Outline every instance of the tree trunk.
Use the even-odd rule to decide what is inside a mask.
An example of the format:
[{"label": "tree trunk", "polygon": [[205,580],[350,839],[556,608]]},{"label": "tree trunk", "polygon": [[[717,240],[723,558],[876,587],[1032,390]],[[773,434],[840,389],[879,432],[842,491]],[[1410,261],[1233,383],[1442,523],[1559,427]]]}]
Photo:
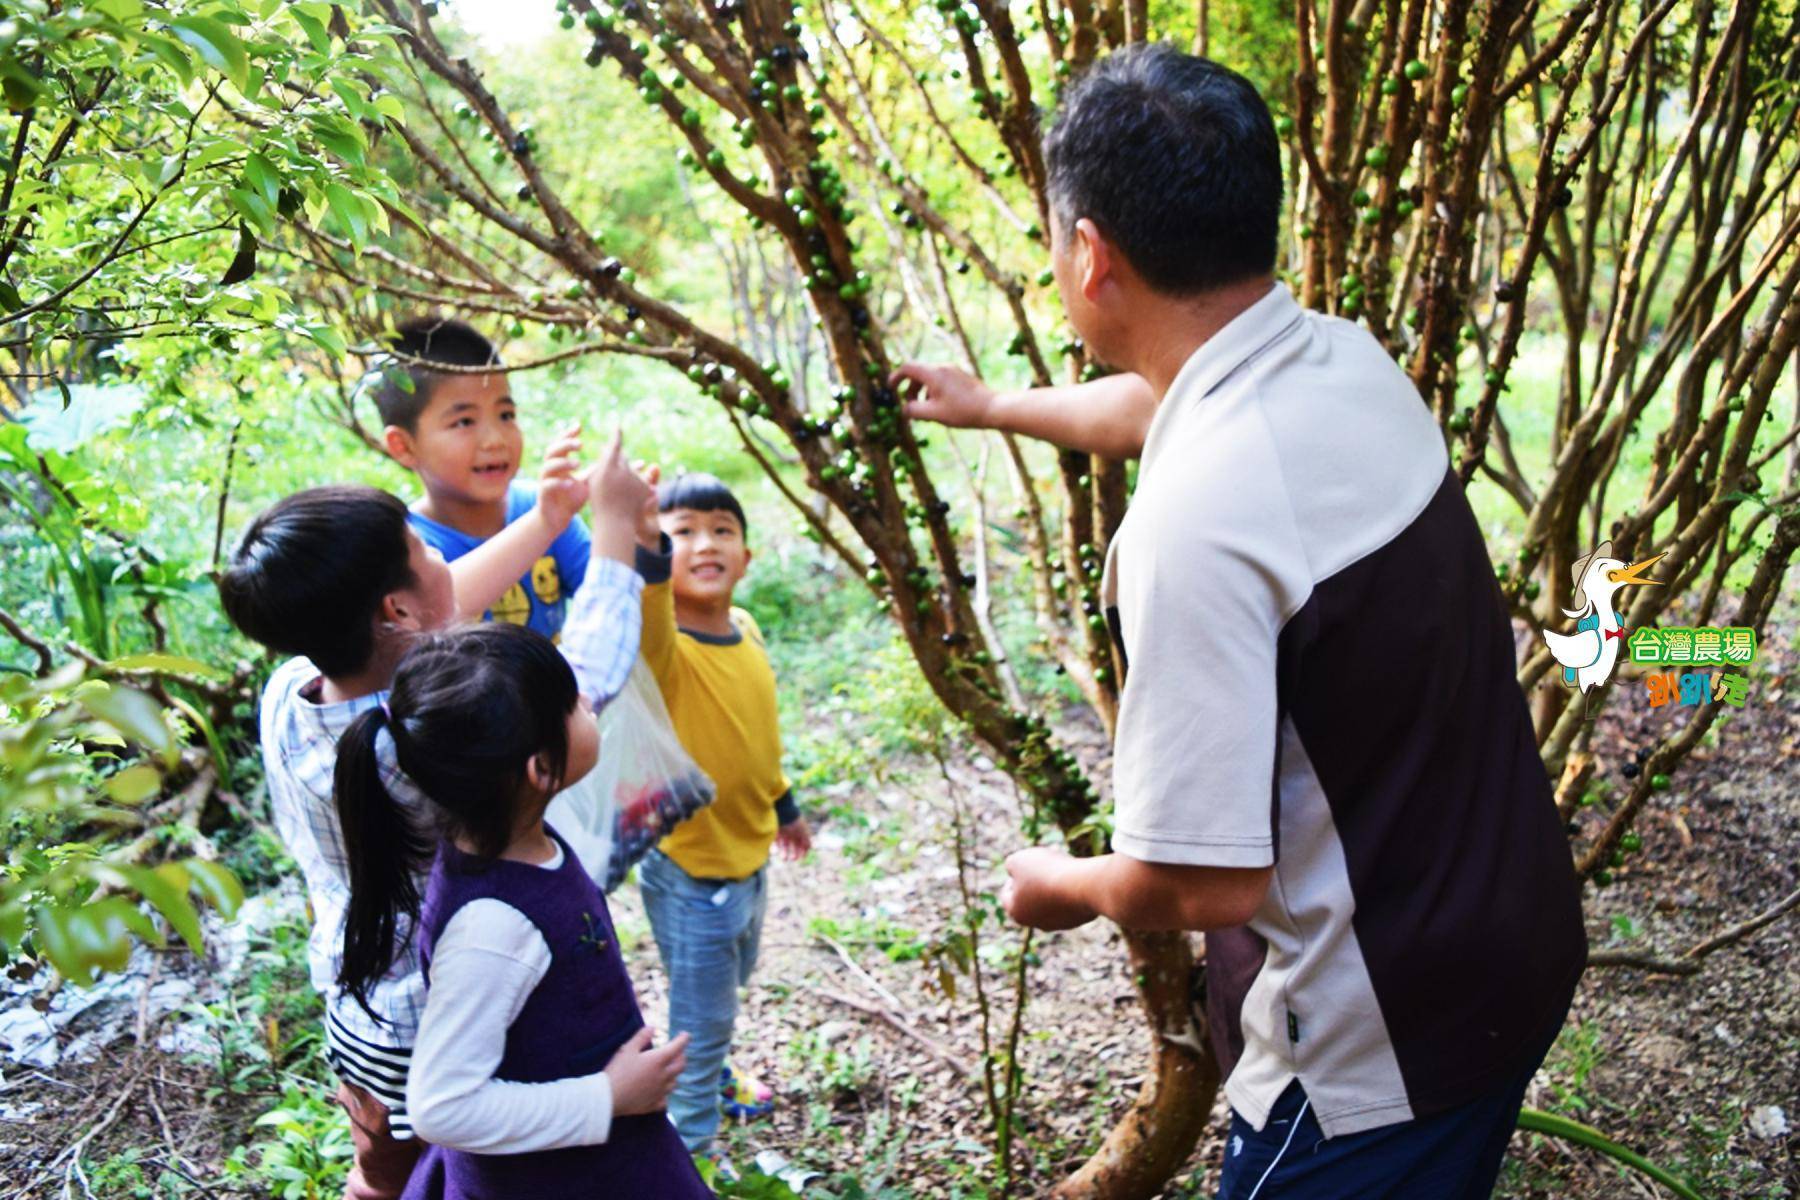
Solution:
[{"label": "tree trunk", "polygon": [[1123,930],[1123,934],[1146,1020],[1151,1029],[1150,1068],[1138,1097],[1113,1128],[1087,1163],[1050,1193],[1054,1200],[1141,1200],[1158,1195],[1190,1155],[1209,1122],[1220,1081],[1219,1066],[1206,1035],[1201,1006],[1197,1002],[1196,969],[1186,933],[1145,933]]}]

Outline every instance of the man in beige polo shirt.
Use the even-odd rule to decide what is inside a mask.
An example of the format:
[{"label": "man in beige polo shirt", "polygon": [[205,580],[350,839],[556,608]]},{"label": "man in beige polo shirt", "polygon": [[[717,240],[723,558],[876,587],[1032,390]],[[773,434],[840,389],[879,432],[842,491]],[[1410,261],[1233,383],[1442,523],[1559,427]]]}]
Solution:
[{"label": "man in beige polo shirt", "polygon": [[1586,956],[1578,888],[1515,671],[1511,630],[1484,545],[1437,426],[1406,376],[1359,325],[1302,309],[1273,277],[1281,202],[1279,146],[1264,102],[1241,76],[1165,47],[1135,47],[1100,62],[1071,90],[1046,141],[1054,272],[1069,319],[1092,355],[1123,373],[1088,385],[998,394],[955,368],[907,365],[910,417],[1005,429],[1141,465],[1131,507],[1109,551],[1101,595],[1127,668],[1116,732],[1112,853],[1082,860],[1043,846],[1012,855],[1004,901],[1012,918],[1041,929],[1067,929],[1102,915],[1134,928],[1214,931],[1208,939],[1209,1031],[1229,1073],[1225,1087],[1233,1112],[1220,1197],[1307,1200],[1369,1196],[1439,1200],[1488,1196],[1528,1082],[1561,1025]]}]

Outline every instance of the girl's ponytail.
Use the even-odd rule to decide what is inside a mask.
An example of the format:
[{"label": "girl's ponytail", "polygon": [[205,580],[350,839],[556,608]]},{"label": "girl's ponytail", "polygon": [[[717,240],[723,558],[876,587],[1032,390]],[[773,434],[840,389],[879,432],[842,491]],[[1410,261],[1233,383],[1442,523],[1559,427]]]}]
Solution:
[{"label": "girl's ponytail", "polygon": [[340,740],[334,778],[334,795],[344,842],[350,887],[343,937],[343,952],[338,983],[368,1011],[367,994],[392,964],[401,914],[416,919],[420,903],[416,874],[429,849],[404,810],[393,798],[383,783],[376,743],[389,722],[386,706],[376,706],[357,716]]}]

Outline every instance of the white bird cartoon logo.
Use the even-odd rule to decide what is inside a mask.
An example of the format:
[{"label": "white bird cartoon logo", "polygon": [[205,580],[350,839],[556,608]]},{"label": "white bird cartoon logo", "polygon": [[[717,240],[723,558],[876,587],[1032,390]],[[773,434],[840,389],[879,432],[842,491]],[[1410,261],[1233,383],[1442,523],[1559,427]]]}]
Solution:
[{"label": "white bird cartoon logo", "polygon": [[1563,683],[1585,694],[1607,681],[1613,674],[1626,634],[1612,601],[1619,588],[1632,585],[1659,585],[1662,581],[1643,577],[1642,573],[1664,557],[1662,553],[1629,565],[1611,555],[1613,545],[1607,540],[1573,567],[1575,608],[1564,610],[1565,615],[1576,619],[1576,632],[1568,636],[1544,629],[1543,636],[1555,660],[1563,666]]}]

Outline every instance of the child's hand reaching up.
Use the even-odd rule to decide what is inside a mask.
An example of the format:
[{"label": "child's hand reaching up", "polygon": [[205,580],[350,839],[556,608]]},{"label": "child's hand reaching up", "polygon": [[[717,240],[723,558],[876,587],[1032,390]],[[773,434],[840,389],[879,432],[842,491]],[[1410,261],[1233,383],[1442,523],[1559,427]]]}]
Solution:
[{"label": "child's hand reaching up", "polygon": [[662,540],[658,497],[655,490],[660,481],[660,469],[658,465],[639,462],[633,464],[639,475],[651,490],[640,512],[637,527],[638,544],[648,551],[656,552],[661,550]]},{"label": "child's hand reaching up", "polygon": [[589,500],[590,484],[588,474],[578,473],[581,444],[581,422],[574,422],[559,432],[546,448],[538,484],[537,505],[549,527],[558,535]]},{"label": "child's hand reaching up", "polygon": [[613,1113],[615,1117],[656,1112],[665,1109],[667,1099],[685,1065],[685,1049],[690,1037],[685,1031],[660,1048],[652,1048],[652,1031],[646,1025],[614,1054],[604,1070],[612,1089]]},{"label": "child's hand reaching up", "polygon": [[593,512],[593,552],[630,564],[634,562],[639,522],[647,504],[655,506],[655,490],[630,466],[622,451],[622,433],[616,431],[608,450],[586,475]]}]

